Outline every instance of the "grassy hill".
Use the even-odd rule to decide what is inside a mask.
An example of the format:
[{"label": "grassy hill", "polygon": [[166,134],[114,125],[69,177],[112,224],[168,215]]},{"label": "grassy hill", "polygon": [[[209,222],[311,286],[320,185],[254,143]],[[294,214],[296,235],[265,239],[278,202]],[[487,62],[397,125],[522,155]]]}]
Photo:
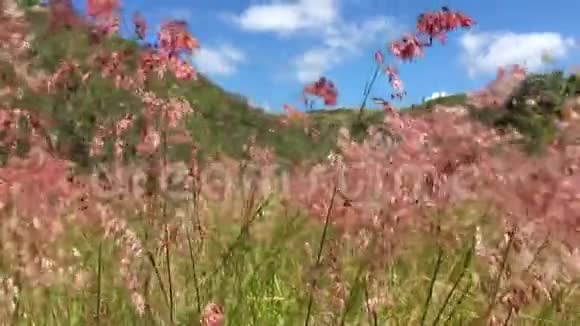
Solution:
[{"label": "grassy hill", "polygon": [[[349,125],[350,118],[342,120],[340,111],[311,114],[310,130],[317,130],[313,133],[305,132],[303,124],[293,124],[284,127],[280,122],[280,116],[250,107],[245,99],[241,96],[229,93],[201,74],[196,82],[181,82],[169,77],[148,86],[159,96],[168,97],[172,96],[184,98],[192,104],[196,113],[189,122],[189,128],[203,155],[213,155],[224,153],[235,158],[242,155],[242,145],[254,136],[257,144],[272,148],[281,159],[290,162],[319,159],[326,156],[334,146],[336,132],[341,125]],[[72,120],[78,122],[83,120],[86,115],[97,115],[96,119],[119,117],[138,105],[136,96],[127,91],[115,89],[113,82],[105,79],[92,79],[88,84],[70,91],[58,92],[51,94],[32,89],[25,81],[15,78],[13,62],[0,60],[5,82],[14,84],[15,88],[21,87],[25,95],[17,98],[14,93],[7,95],[11,106],[33,109],[56,120],[60,126],[58,131],[71,133],[80,132],[81,126],[73,127]],[[128,55],[125,64],[133,70],[141,47],[136,41],[114,37],[101,43],[93,43],[88,29],[82,26],[56,32],[49,31],[49,18],[46,10],[27,10],[26,17],[30,33],[36,36],[32,42],[30,50],[22,60],[28,63],[30,72],[42,71],[45,75],[54,73],[62,60],[73,60],[80,63],[83,68],[89,71],[93,55],[101,51],[115,51]],[[86,134],[78,137],[90,137]]]},{"label": "grassy hill", "polygon": [[[243,144],[253,137],[257,144],[272,148],[279,158],[289,163],[301,161],[316,161],[324,157],[335,148],[336,135],[339,128],[344,126],[352,130],[355,138],[362,138],[366,133],[367,126],[381,122],[384,114],[381,110],[366,109],[362,121],[358,121],[358,111],[346,108],[315,110],[307,113],[309,123],[307,132],[301,123],[286,125],[280,123],[280,116],[251,107],[243,96],[230,93],[200,74],[198,82],[180,82],[170,77],[149,86],[159,96],[170,97],[175,96],[184,98],[194,106],[196,114],[189,122],[189,128],[203,156],[214,156],[221,152],[235,158],[241,157]],[[138,106],[138,98],[126,91],[115,89],[112,82],[107,80],[92,81],[84,87],[78,87],[70,95],[68,91],[50,95],[30,89],[23,80],[14,80],[14,72],[9,61],[0,62],[7,79],[23,88],[24,94],[21,99],[11,98],[11,106],[32,108],[61,122],[60,130],[70,137],[74,130],[86,127],[73,127],[69,120],[82,120],[81,116],[97,114],[99,118],[111,118],[123,116],[128,107]],[[125,62],[129,67],[135,68],[141,45],[135,40],[114,37],[98,44],[92,41],[88,28],[81,26],[54,32],[49,31],[49,16],[46,10],[28,9],[26,13],[29,32],[35,36],[25,60],[30,66],[30,70],[53,74],[62,60],[75,60],[89,70],[93,55],[99,51],[117,52],[129,54]],[[467,96],[460,94],[432,100],[400,110],[413,114],[427,111],[437,104],[447,105],[464,104]],[[61,110],[67,106],[71,110]],[[88,133],[80,138],[87,138]]]},{"label": "grassy hill", "polygon": [[[197,82],[182,82],[170,77],[150,84],[148,89],[163,97],[180,97],[192,104],[196,112],[195,116],[188,121],[189,129],[203,156],[216,156],[219,152],[235,158],[241,158],[243,145],[252,137],[258,144],[273,149],[279,158],[289,163],[301,161],[316,161],[326,156],[335,146],[336,133],[341,126],[351,129],[355,138],[363,138],[369,125],[381,123],[384,114],[379,110],[366,110],[362,121],[358,120],[357,110],[343,109],[311,111],[307,114],[309,122],[307,127],[300,123],[285,125],[280,124],[280,116],[250,107],[246,99],[239,95],[229,93],[201,74]],[[135,40],[113,37],[102,42],[94,42],[87,27],[83,25],[54,32],[49,29],[50,21],[46,10],[30,10],[31,6],[24,6],[30,9],[26,10],[27,33],[35,36],[31,43],[31,48],[17,64],[0,56],[1,81],[15,89],[20,88],[23,96],[15,96],[17,92],[6,93],[10,106],[30,108],[55,121],[57,131],[70,140],[79,137],[78,143],[85,142],[90,135],[86,125],[78,122],[88,119],[116,119],[139,106],[137,97],[129,92],[114,88],[112,80],[92,78],[90,82],[82,87],[76,87],[73,92],[66,91],[49,94],[30,88],[30,81],[19,80],[15,68],[23,63],[29,66],[27,70],[34,75],[41,71],[45,76],[54,73],[62,60],[75,60],[86,70],[90,70],[96,53],[114,51],[125,54],[124,62],[130,70],[134,70],[142,46]],[[527,123],[530,114],[517,118],[521,111],[511,110],[511,117],[498,117],[493,114],[479,113],[474,117],[501,127],[512,124],[536,138],[546,130],[548,121],[533,124]],[[466,105],[467,95],[457,94],[428,101],[400,110],[410,114],[421,114],[429,111],[436,105]],[[556,89],[561,86],[562,76],[558,76],[543,87]],[[525,90],[518,95],[520,100],[527,96]]]}]

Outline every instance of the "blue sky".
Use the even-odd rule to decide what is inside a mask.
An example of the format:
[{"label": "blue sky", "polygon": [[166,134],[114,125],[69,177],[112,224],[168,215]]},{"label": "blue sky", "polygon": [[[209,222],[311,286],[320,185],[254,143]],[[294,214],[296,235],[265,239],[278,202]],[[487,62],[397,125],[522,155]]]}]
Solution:
[{"label": "blue sky", "polygon": [[[416,103],[435,92],[453,93],[472,90],[483,86],[494,77],[496,66],[514,63],[526,63],[530,70],[565,68],[580,63],[578,16],[580,12],[580,0],[496,0],[478,1],[456,0],[295,0],[142,0],[138,1],[123,1],[124,31],[131,30],[131,17],[135,10],[142,12],[153,29],[164,19],[179,18],[189,21],[191,33],[200,40],[202,51],[193,59],[197,68],[226,89],[246,96],[253,104],[278,113],[286,102],[300,107],[299,96],[304,83],[323,75],[333,80],[339,89],[338,106],[358,106],[362,98],[363,87],[374,67],[373,54],[378,49],[384,49],[389,41],[414,28],[416,15],[445,5],[472,15],[478,23],[470,32],[458,31],[450,35],[447,45],[437,45],[427,50],[424,58],[414,63],[397,63],[409,96],[398,105]],[[387,97],[391,90],[384,76],[375,83],[373,96]],[[546,53],[555,61],[547,66],[541,59]],[[84,10],[84,0],[74,0],[80,9]]]}]

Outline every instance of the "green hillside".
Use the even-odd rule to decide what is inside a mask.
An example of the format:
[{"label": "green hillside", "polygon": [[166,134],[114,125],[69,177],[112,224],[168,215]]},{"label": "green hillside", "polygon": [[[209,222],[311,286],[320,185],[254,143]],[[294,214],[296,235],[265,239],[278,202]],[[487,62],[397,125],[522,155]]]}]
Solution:
[{"label": "green hillside", "polygon": [[[188,122],[188,127],[202,156],[214,156],[220,153],[236,158],[243,156],[243,145],[253,137],[257,144],[271,148],[280,159],[289,163],[301,161],[315,161],[325,157],[335,146],[337,130],[342,126],[348,127],[356,139],[363,138],[369,125],[381,123],[383,115],[381,110],[366,110],[362,120],[358,120],[358,111],[347,109],[323,110],[308,112],[308,124],[299,123],[281,124],[281,117],[250,106],[243,96],[229,93],[201,74],[196,82],[181,82],[170,76],[150,83],[145,90],[153,92],[163,98],[183,98],[191,104],[196,113]],[[135,112],[140,108],[139,98],[135,94],[115,87],[113,81],[105,78],[90,78],[87,83],[72,85],[67,89],[50,94],[32,88],[14,72],[14,62],[0,58],[3,82],[23,90],[6,94],[9,106],[33,109],[42,116],[52,121],[57,138],[64,140],[60,146],[63,151],[73,148],[75,153],[67,153],[78,161],[86,161],[86,144],[94,132],[94,121],[119,119],[128,113]],[[61,28],[57,31],[51,29],[49,15],[45,9],[28,9],[26,13],[27,28],[29,33],[35,36],[21,62],[27,62],[32,73],[53,74],[62,60],[73,60],[79,63],[82,71],[94,69],[95,54],[117,52],[123,54],[123,63],[129,71],[135,71],[141,47],[136,41],[114,37],[97,42],[85,25],[69,28]],[[550,119],[532,124],[525,122],[530,113],[518,118],[523,111],[511,110],[507,116],[498,117],[484,113],[478,113],[477,117],[498,126],[515,125],[537,139],[549,138]],[[401,110],[413,114],[427,112],[437,104],[446,105],[466,104],[466,94],[458,94],[428,101]],[[564,76],[555,76],[548,87],[559,88]],[[517,96],[526,98],[525,89]],[[564,93],[556,91],[556,95],[563,97]],[[179,156],[179,148],[172,150]]]},{"label": "green hillside", "polygon": [[[147,89],[163,97],[181,97],[191,103],[196,113],[188,122],[190,130],[202,153],[208,155],[223,153],[233,157],[241,157],[243,146],[251,137],[255,137],[256,143],[273,149],[281,159],[291,161],[316,160],[325,156],[334,146],[336,132],[341,125],[349,124],[349,119],[342,119],[338,113],[311,114],[309,133],[302,124],[281,125],[279,115],[267,113],[260,109],[252,108],[242,96],[229,93],[202,75],[198,75],[198,81],[184,82],[168,77],[150,84]],[[89,126],[80,122],[89,119],[114,119],[138,108],[138,98],[130,92],[115,88],[112,81],[101,78],[91,78],[87,84],[51,94],[31,89],[24,81],[17,81],[25,94],[19,99],[12,93],[10,106],[34,109],[42,115],[50,116],[58,126],[58,132],[64,133],[67,139],[78,137],[85,139],[90,136]],[[62,60],[76,60],[84,71],[92,69],[93,55],[101,51],[125,53],[124,65],[134,70],[141,46],[136,41],[114,37],[98,43],[92,41],[88,29],[82,26],[58,31],[50,31],[48,14],[43,10],[27,10],[27,18],[32,34],[36,36],[25,59],[30,65],[30,71],[42,71],[46,74],[53,74]],[[1,62],[6,73],[12,72],[11,62]]]}]

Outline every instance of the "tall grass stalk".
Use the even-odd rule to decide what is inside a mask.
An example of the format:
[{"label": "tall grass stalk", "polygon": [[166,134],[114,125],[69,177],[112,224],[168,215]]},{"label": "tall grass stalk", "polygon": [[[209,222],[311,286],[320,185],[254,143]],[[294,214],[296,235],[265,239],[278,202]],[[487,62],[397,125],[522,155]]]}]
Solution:
[{"label": "tall grass stalk", "polygon": [[460,307],[464,300],[470,292],[472,285],[473,287],[473,283],[471,279],[470,278],[468,283],[466,284],[461,292],[461,294],[457,301],[452,307],[443,325],[448,325],[452,318],[456,316],[455,314],[458,308],[459,307]]},{"label": "tall grass stalk", "polygon": [[473,241],[472,244],[464,256],[462,268],[460,274],[454,282],[452,287],[445,298],[443,303],[438,312],[433,322],[433,326],[436,326],[440,320],[445,310],[449,304],[453,295],[469,269],[473,256],[475,249],[475,241]]},{"label": "tall grass stalk", "polygon": [[168,309],[170,309],[171,306],[168,298],[168,294],[164,285],[163,279],[161,275],[161,273],[156,263],[155,258],[152,252],[148,250],[147,254],[149,261],[152,266],[157,277],[158,282],[163,295],[164,301],[165,302]]},{"label": "tall grass stalk", "polygon": [[189,227],[186,227],[187,236],[188,244],[189,258],[190,258],[193,278],[196,300],[196,304],[197,312],[201,314],[201,302],[199,284],[196,265],[196,260],[194,256],[194,250],[191,237],[191,233]]},{"label": "tall grass stalk", "polygon": [[175,317],[174,292],[172,275],[171,271],[170,248],[170,243],[169,232],[167,224],[165,224],[165,253],[166,263],[169,291],[169,302],[170,316],[170,320],[172,324],[175,322]]},{"label": "tall grass stalk", "polygon": [[99,241],[97,259],[97,287],[96,310],[96,323],[97,325],[101,325],[101,305],[102,297],[101,299],[102,293],[102,241]]},{"label": "tall grass stalk", "polygon": [[432,298],[435,284],[443,261],[443,248],[440,246],[438,246],[438,252],[432,276],[430,280],[429,288],[427,297],[423,307],[423,313],[421,319],[421,325],[424,325],[428,312]]},{"label": "tall grass stalk", "polygon": [[[318,267],[320,266],[322,255],[324,243],[325,243],[328,230],[330,224],[330,220],[335,200],[336,195],[338,191],[336,184],[333,189],[328,209],[326,215],[323,229],[320,241],[314,270],[317,271]],[[317,284],[317,277],[315,276],[312,281],[312,282],[309,294],[308,305],[305,321],[305,326],[309,326],[311,316],[314,298],[314,292],[316,288]]]},{"label": "tall grass stalk", "polygon": [[512,248],[513,242],[517,232],[517,228],[513,228],[513,229],[507,232],[508,236],[508,241],[502,255],[502,260],[500,269],[494,283],[489,301],[488,308],[485,314],[485,319],[489,319],[497,302],[497,297],[500,290],[502,277],[506,269],[510,252]]},{"label": "tall grass stalk", "polygon": [[264,208],[268,205],[271,197],[270,193],[258,206],[254,212],[249,214],[240,228],[240,230],[235,240],[230,244],[226,250],[222,255],[220,264],[216,268],[211,275],[216,275],[217,271],[226,265],[228,260],[229,260],[238,246],[246,239],[249,234],[249,231],[256,219],[262,212]]},{"label": "tall grass stalk", "polygon": [[378,325],[378,319],[376,311],[373,308],[371,311],[370,302],[370,297],[368,287],[368,281],[365,277],[364,288],[363,286],[365,298],[365,305],[367,309],[367,312],[369,321],[369,325],[376,326]]},{"label": "tall grass stalk", "polygon": [[365,86],[363,97],[363,100],[359,108],[358,113],[358,120],[360,121],[362,118],[363,112],[366,106],[366,103],[376,80],[380,71],[381,67],[379,63],[377,63],[374,71],[370,81]]}]

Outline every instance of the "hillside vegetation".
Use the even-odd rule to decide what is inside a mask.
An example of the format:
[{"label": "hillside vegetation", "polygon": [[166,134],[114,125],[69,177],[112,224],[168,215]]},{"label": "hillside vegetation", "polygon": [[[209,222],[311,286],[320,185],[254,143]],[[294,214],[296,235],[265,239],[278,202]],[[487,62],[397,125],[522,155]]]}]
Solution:
[{"label": "hillside vegetation", "polygon": [[[188,122],[193,138],[198,139],[197,143],[202,153],[212,156],[222,153],[240,159],[242,146],[252,137],[262,146],[272,147],[280,158],[293,162],[298,160],[317,159],[325,157],[334,145],[333,139],[338,129],[334,122],[321,117],[313,121],[313,126],[318,132],[316,137],[304,132],[304,126],[282,126],[278,115],[269,114],[250,107],[244,98],[228,93],[200,74],[198,80],[182,82],[170,77],[152,83],[147,87],[161,97],[178,97],[186,99],[195,109],[195,117]],[[82,120],[113,119],[129,112],[135,107],[138,99],[128,91],[115,89],[113,80],[91,80],[86,86],[71,85],[66,89],[51,94],[31,88],[23,81],[10,78],[15,87],[21,87],[24,92],[21,99],[8,99],[10,104],[17,107],[27,107],[36,111],[46,113],[56,119],[58,132],[70,133],[62,136],[70,141],[78,137],[80,142],[90,138],[90,134],[81,135],[79,130],[90,130],[91,126],[77,124]],[[94,64],[95,54],[110,52],[123,53],[123,63],[130,71],[136,69],[140,44],[134,40],[121,39],[116,36],[98,43],[93,42],[87,27],[79,26],[64,30],[60,30],[56,33],[49,30],[49,14],[44,10],[26,12],[27,30],[37,37],[31,42],[31,49],[24,56],[32,71],[38,70],[50,75],[56,72],[62,60],[73,60],[81,65],[81,69],[90,70]],[[2,63],[7,75],[13,73],[11,63],[6,61]],[[74,127],[71,125],[73,121],[78,125]],[[52,113],[45,112],[52,109]]]},{"label": "hillside vegetation", "polygon": [[[355,110],[343,109],[330,109],[308,112],[310,124],[306,133],[302,125],[281,126],[280,117],[249,106],[244,97],[228,93],[200,74],[198,81],[180,82],[171,78],[149,85],[150,89],[162,97],[182,97],[196,108],[195,118],[188,122],[192,137],[196,139],[201,153],[214,156],[221,152],[238,159],[242,156],[241,147],[253,137],[258,145],[273,148],[278,157],[293,163],[306,160],[321,160],[332,150],[336,150],[335,140],[339,127],[360,127]],[[32,71],[37,70],[47,74],[55,73],[61,60],[74,60],[81,63],[83,68],[89,69],[96,52],[114,52],[123,53],[124,63],[132,70],[136,69],[140,45],[137,41],[115,37],[94,44],[86,27],[80,26],[56,33],[49,32],[49,16],[46,10],[28,10],[26,14],[29,32],[37,37],[31,43],[31,48],[24,58]],[[10,105],[18,107],[26,107],[40,111],[52,108],[59,124],[58,132],[76,132],[71,129],[86,129],[84,125],[71,126],[70,122],[91,119],[114,118],[110,113],[121,116],[129,112],[136,102],[135,95],[125,91],[114,90],[113,81],[105,80],[74,88],[73,96],[63,96],[69,89],[51,95],[31,89],[24,81],[8,77],[14,74],[12,64],[5,60],[2,65],[8,80],[23,89],[20,100],[11,99]],[[526,97],[549,96],[556,106],[560,106],[562,101],[568,94],[577,91],[568,89],[565,82],[578,83],[574,80],[566,80],[561,71],[548,75],[538,75],[530,76],[518,94],[513,95],[521,107]],[[420,113],[438,106],[467,105],[467,97],[464,93],[436,99],[401,110]],[[517,117],[509,117],[495,122],[499,125],[514,125],[530,134],[537,133],[534,126],[524,126],[525,122],[519,121]],[[378,111],[365,115],[361,132],[363,137],[370,124],[381,124],[384,114]],[[78,135],[80,143],[90,138],[90,134]],[[63,107],[75,108],[64,113]],[[557,114],[557,110],[543,110]],[[538,94],[540,89],[545,89],[544,94]],[[67,134],[66,138],[78,136]],[[546,123],[539,122],[544,129]]]}]

